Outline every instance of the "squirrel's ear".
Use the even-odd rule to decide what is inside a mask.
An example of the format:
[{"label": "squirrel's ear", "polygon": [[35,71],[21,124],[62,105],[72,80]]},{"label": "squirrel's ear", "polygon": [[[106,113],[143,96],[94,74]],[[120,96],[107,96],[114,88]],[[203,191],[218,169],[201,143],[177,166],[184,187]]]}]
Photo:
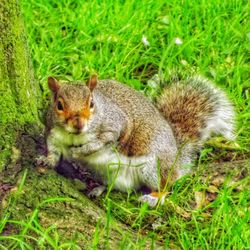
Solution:
[{"label": "squirrel's ear", "polygon": [[55,93],[59,90],[60,86],[59,82],[54,78],[52,77],[48,77],[48,85],[51,91]]},{"label": "squirrel's ear", "polygon": [[87,80],[87,85],[92,92],[97,85],[97,76],[96,75],[92,75],[88,81]]}]

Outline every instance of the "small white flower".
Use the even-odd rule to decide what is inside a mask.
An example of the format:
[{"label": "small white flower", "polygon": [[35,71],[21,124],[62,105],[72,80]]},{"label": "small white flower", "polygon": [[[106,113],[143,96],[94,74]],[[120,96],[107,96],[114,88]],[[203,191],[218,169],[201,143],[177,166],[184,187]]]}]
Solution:
[{"label": "small white flower", "polygon": [[188,64],[189,63],[185,60],[182,60],[180,61],[182,65],[187,66]]},{"label": "small white flower", "polygon": [[156,89],[160,84],[160,78],[158,74],[155,74],[152,78],[147,81],[147,85],[154,89]]},{"label": "small white flower", "polygon": [[148,41],[146,36],[144,34],[142,37],[142,42],[144,45],[145,46],[150,46],[150,45],[149,41]]},{"label": "small white flower", "polygon": [[161,20],[162,23],[166,25],[168,25],[170,23],[169,18],[169,16],[163,16]]},{"label": "small white flower", "polygon": [[176,45],[182,45],[183,43],[183,42],[180,38],[176,37],[175,39],[174,37],[174,41]]}]

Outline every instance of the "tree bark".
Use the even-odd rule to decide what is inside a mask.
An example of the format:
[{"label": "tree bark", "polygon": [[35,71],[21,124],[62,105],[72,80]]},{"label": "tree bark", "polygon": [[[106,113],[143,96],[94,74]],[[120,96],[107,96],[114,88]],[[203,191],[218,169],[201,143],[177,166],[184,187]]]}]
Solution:
[{"label": "tree bark", "polygon": [[23,128],[25,124],[39,123],[37,112],[41,98],[40,97],[40,90],[38,82],[34,78],[33,70],[29,56],[22,17],[18,0],[1,0],[0,5],[0,107],[0,172],[9,161],[14,146],[19,133]]},{"label": "tree bark", "polygon": [[[60,236],[60,244],[76,238],[75,243],[81,249],[125,249],[124,245],[128,249],[136,249],[138,241],[142,249],[149,249],[151,244],[149,239],[137,233],[133,233],[123,224],[115,220],[101,209],[84,195],[76,189],[73,182],[59,175],[52,170],[43,172],[29,170],[27,174],[25,182],[21,192],[17,192],[18,188],[12,189],[11,195],[17,198],[16,202],[7,208],[3,208],[11,214],[12,219],[19,221],[24,221],[29,222],[35,209],[39,207],[37,218],[42,227],[47,228],[54,225]],[[19,231],[9,222],[6,227],[9,235]],[[56,201],[60,197],[66,197],[71,199],[67,201]],[[55,201],[49,202],[43,202],[49,199],[53,200],[54,197]],[[34,249],[37,249],[38,247],[34,241]],[[34,232],[30,231],[30,235],[34,235]],[[161,249],[158,244],[156,249]],[[8,204],[5,201],[1,204]],[[50,234],[53,238],[53,233]],[[95,242],[95,237],[98,238]]]}]

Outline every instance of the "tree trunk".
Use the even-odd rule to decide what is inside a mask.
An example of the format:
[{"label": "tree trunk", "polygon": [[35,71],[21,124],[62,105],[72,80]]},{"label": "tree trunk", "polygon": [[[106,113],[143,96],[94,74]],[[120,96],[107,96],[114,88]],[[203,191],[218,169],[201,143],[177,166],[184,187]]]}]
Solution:
[{"label": "tree trunk", "polygon": [[[16,202],[11,204],[6,210],[11,214],[12,219],[20,221],[30,222],[36,208],[38,208],[37,219],[44,228],[48,228],[56,225],[56,229],[59,234],[60,244],[75,239],[75,244],[82,249],[137,249],[135,245],[139,243],[142,249],[149,249],[150,243],[149,238],[132,233],[125,225],[115,220],[107,213],[101,209],[84,195],[76,189],[75,185],[69,180],[59,175],[51,170],[43,172],[28,170],[25,182],[21,192],[18,192],[18,188],[12,189],[12,195],[17,198]],[[14,228],[12,223],[7,223],[5,227],[8,231],[4,234],[15,234],[15,232],[22,231],[22,228],[18,230]],[[63,197],[71,197],[67,202],[59,199]],[[34,249],[38,249],[37,242],[34,242]],[[29,234],[34,236],[34,231],[30,230]],[[12,249],[9,244],[5,246],[9,249]],[[53,238],[53,232],[48,234]],[[5,201],[1,204],[8,204]],[[47,199],[51,202],[46,202]],[[58,197],[59,201],[56,200]]]},{"label": "tree trunk", "polygon": [[29,57],[23,23],[20,10],[19,2],[16,0],[1,0],[0,5],[0,107],[0,172],[7,163],[8,163],[19,132],[23,129],[25,124],[38,123],[38,114],[37,110],[41,99],[39,85],[34,79],[33,71]]}]

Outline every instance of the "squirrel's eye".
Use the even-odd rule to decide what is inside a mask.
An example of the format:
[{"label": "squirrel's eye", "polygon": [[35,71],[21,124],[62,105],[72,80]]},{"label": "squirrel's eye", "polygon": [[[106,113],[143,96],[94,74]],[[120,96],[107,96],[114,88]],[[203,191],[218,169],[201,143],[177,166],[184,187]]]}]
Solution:
[{"label": "squirrel's eye", "polygon": [[93,108],[94,107],[94,103],[92,98],[90,104],[90,108]]},{"label": "squirrel's eye", "polygon": [[57,105],[57,109],[60,111],[63,111],[63,106],[61,102],[62,101],[58,101]]}]

